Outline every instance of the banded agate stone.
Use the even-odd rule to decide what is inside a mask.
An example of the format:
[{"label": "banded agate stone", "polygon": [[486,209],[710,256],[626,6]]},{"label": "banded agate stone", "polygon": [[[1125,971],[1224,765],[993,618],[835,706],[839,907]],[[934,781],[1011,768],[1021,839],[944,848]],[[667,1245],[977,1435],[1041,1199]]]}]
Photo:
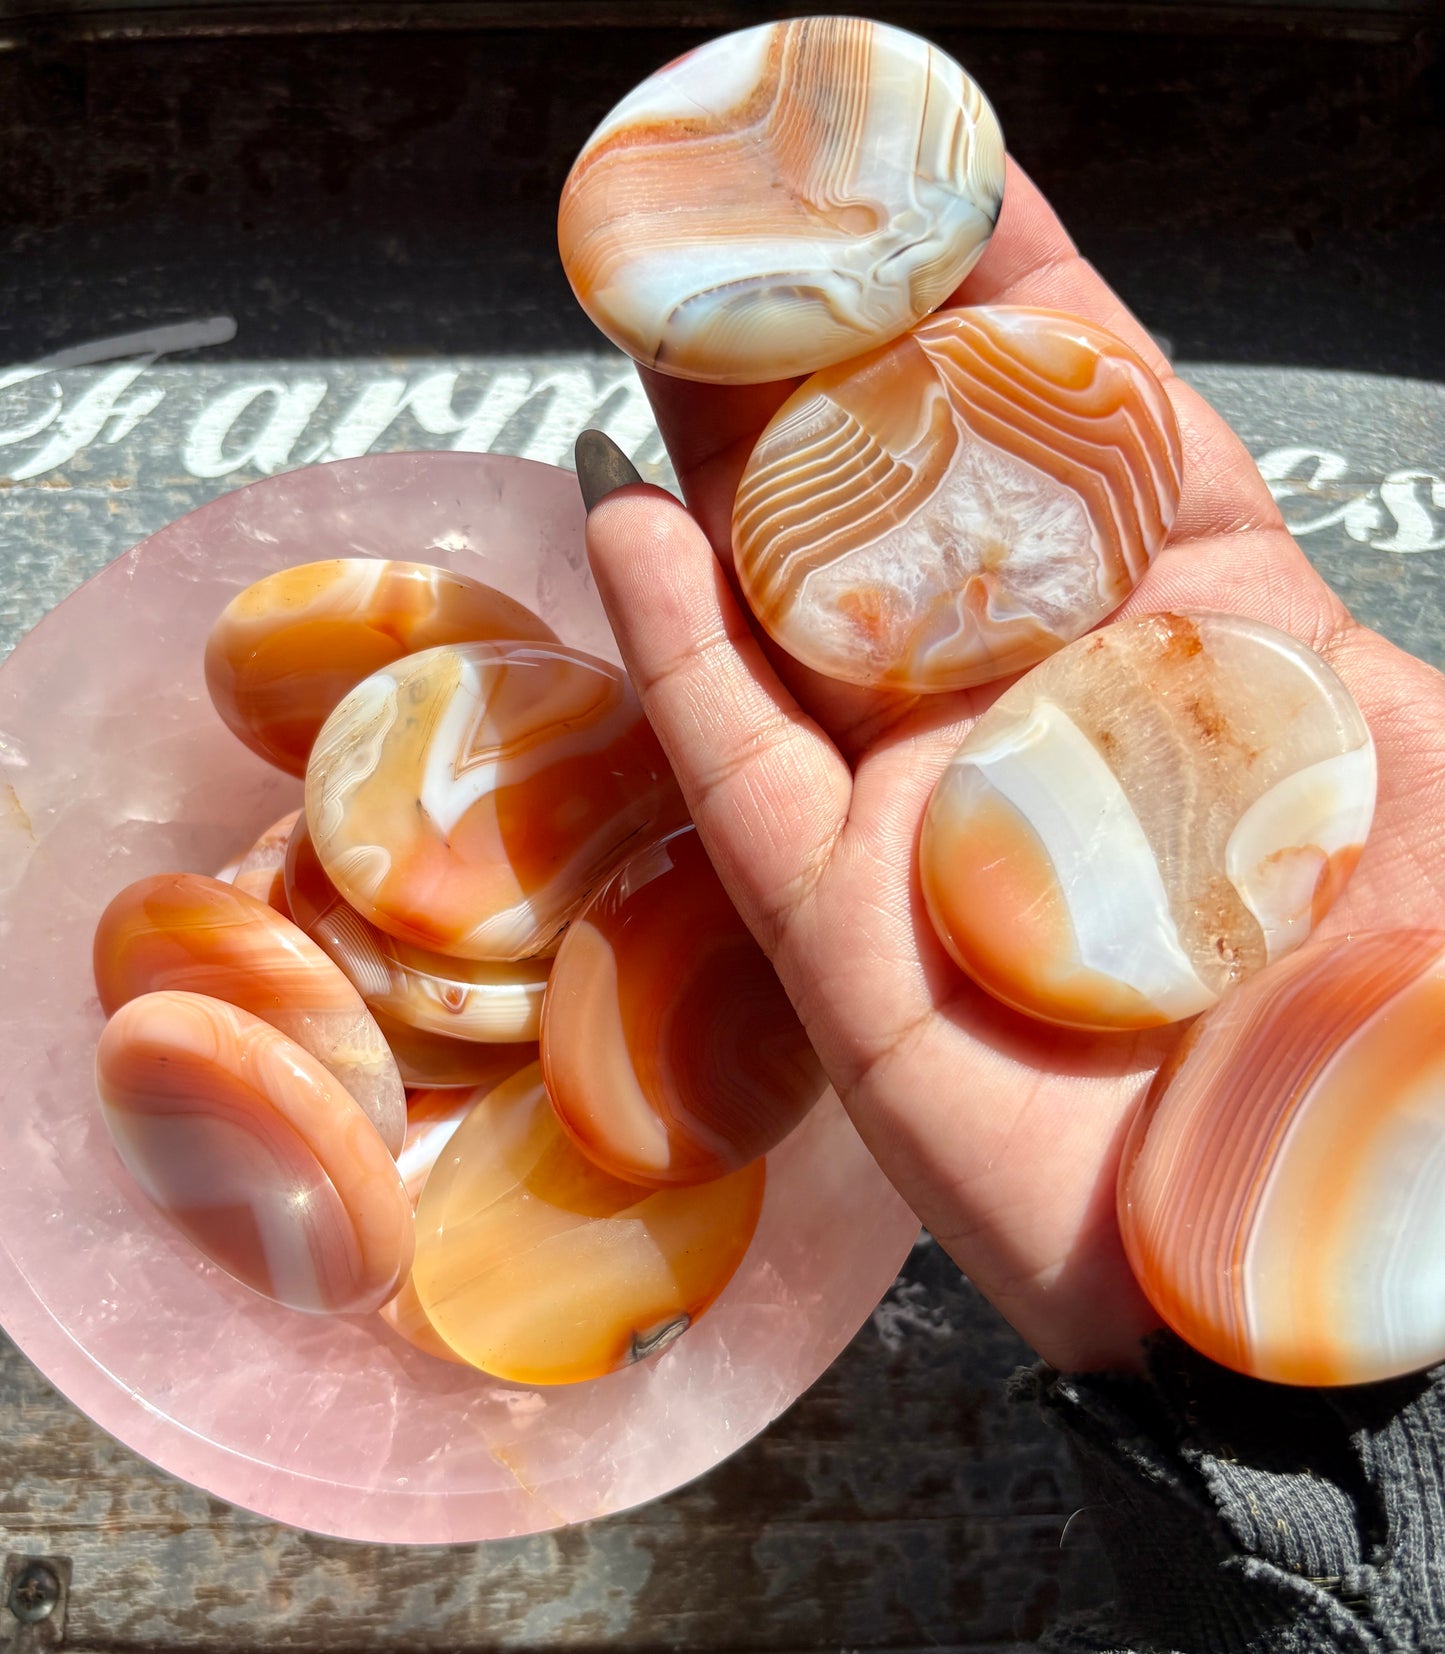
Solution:
[{"label": "banded agate stone", "polygon": [[306,776],[305,813],[317,856],[344,899],[382,929],[425,948],[470,958],[518,959],[550,951],[560,931],[632,844],[685,819],[680,793],[635,694],[619,669],[565,646],[477,643],[424,651],[366,679],[334,710],[317,739]]},{"label": "banded agate stone", "polygon": [[386,1039],[407,1091],[490,1088],[500,1083],[518,1069],[538,1060],[538,1042],[499,1043],[464,1040],[415,1028],[389,1017],[384,1011],[373,1010],[373,1016]]},{"label": "banded agate stone", "polygon": [[230,882],[237,888],[265,902],[286,916],[290,916],[284,889],[284,868],[287,845],[301,812],[297,809],[290,812],[268,827],[239,861]]},{"label": "banded agate stone", "polygon": [[587,142],[562,189],[558,241],[564,267],[581,306],[604,334],[635,358],[677,377],[719,383],[761,382],[802,374],[858,354],[904,331],[945,300],[981,255],[1000,211],[1004,182],[1004,142],[996,117],[977,85],[944,52],[906,31],[858,18],[820,17],[761,25],[724,36],[687,53],[640,84],[611,111]]},{"label": "banded agate stone", "polygon": [[954,959],[991,994],[1032,1016],[1083,1028],[1141,1028],[1183,1019],[1207,1008],[1230,986],[1298,946],[1330,906],[1359,856],[1373,813],[1376,778],[1374,743],[1349,693],[1321,658],[1284,633],[1236,615],[1156,614],[1115,624],[1068,646],[1004,692],[974,728],[940,779],[926,814],[920,846],[921,885],[933,925]]},{"label": "banded agate stone", "polygon": [[120,1006],[101,1035],[95,1071],[104,1117],[122,1161],[155,1207],[217,1265],[243,1284],[288,1307],[315,1313],[351,1313],[377,1309],[394,1295],[410,1264],[414,1243],[414,1215],[394,1161],[370,1120],[330,1073],[277,1029],[239,1008],[197,993],[164,991],[143,995]]},{"label": "banded agate stone", "polygon": [[405,1134],[406,1104],[402,1080],[384,1037],[352,984],[313,942],[271,906],[224,882],[196,874],[157,874],[127,886],[108,904],[97,926],[93,947],[94,973],[101,1004],[108,1015],[142,994],[178,989],[223,1000],[269,1022],[323,1065],[362,1108],[393,1155],[401,1149]]},{"label": "banded agate stone", "polygon": [[343,972],[373,1011],[382,1011],[413,1028],[457,1040],[512,1043],[537,1040],[539,1034],[543,997],[551,964],[550,958],[510,961],[466,960],[418,948],[373,926],[342,899],[322,867],[303,818],[294,826],[285,860],[286,901],[297,923]]},{"label": "banded agate stone", "polygon": [[1166,538],[1180,498],[1182,459],[1177,423],[1160,382],[1127,346],[1091,323],[1048,310],[979,307],[939,313],[882,349],[814,375],[786,401],[760,436],[738,485],[732,524],[735,564],[742,589],[759,622],[786,651],[831,679],[928,693],[975,685],[1029,667],[1100,622],[1129,594]]},{"label": "banded agate stone", "polygon": [[693,829],[688,828],[636,855],[603,887],[569,928],[558,951],[544,1009],[540,1056],[548,1092],[562,1125],[586,1157],[616,1177],[647,1185],[690,1184],[721,1176],[765,1154],[790,1131],[824,1092],[827,1082],[805,1032],[771,965],[734,909]]},{"label": "banded agate stone", "polygon": [[1241,987],[1196,1024],[1158,1079],[1131,1129],[1120,1167],[1119,1218],[1130,1263],[1157,1312],[1188,1342],[1227,1367],[1264,1379],[1304,1385],[1356,1384],[1396,1376],[1445,1360],[1445,959],[1445,932],[1406,930],[1316,942]]},{"label": "banded agate stone", "polygon": [[[417,1091],[409,1100],[406,1144],[397,1162],[409,1197],[414,1207],[436,1162],[460,1124],[491,1087],[481,1089]],[[407,1342],[435,1358],[466,1365],[435,1331],[425,1313],[409,1274],[400,1291],[379,1312],[383,1320]]]},{"label": "banded agate stone", "polygon": [[417,1208],[418,1245],[412,1280],[425,1315],[444,1342],[471,1364],[499,1378],[535,1385],[562,1384],[600,1376],[664,1349],[715,1300],[740,1263],[756,1228],[766,1179],[762,1160],[710,1183],[658,1191],[615,1179],[584,1158],[560,1129],[536,1066],[520,1071],[477,1104],[450,1140],[427,1180]]},{"label": "banded agate stone", "polygon": [[438,645],[496,638],[552,642],[555,633],[529,609],[499,591],[461,575],[429,565],[363,558],[340,558],[282,569],[250,585],[229,602],[214,625],[205,648],[205,675],[214,705],[227,726],[252,750],[289,773],[303,776],[311,746],[325,718],[354,686],[373,672],[407,655]]}]

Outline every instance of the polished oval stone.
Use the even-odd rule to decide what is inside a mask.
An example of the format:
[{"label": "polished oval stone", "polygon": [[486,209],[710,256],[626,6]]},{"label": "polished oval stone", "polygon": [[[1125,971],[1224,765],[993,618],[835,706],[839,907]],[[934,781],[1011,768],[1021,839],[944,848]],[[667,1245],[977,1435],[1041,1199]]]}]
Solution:
[{"label": "polished oval stone", "polygon": [[414,1028],[389,1017],[384,1011],[376,1010],[372,1013],[388,1044],[409,1094],[414,1091],[492,1088],[520,1068],[539,1059],[538,1042],[500,1043],[463,1040]]},{"label": "polished oval stone", "polygon": [[1101,621],[1128,596],[1167,537],[1179,500],[1182,460],[1177,424],[1162,385],[1122,342],[1087,321],[1049,311],[1002,306],[940,312],[889,346],[811,377],[773,416],[747,462],[735,499],[732,542],[739,581],[756,618],[787,652],[833,679],[924,693],[978,684],[1029,667]]},{"label": "polished oval stone", "polygon": [[405,1136],[406,1106],[402,1079],[379,1027],[346,976],[293,924],[267,904],[226,883],[195,873],[153,875],[128,886],[109,903],[97,925],[93,947],[94,974],[101,1003],[107,1015],[141,994],[176,989],[224,1000],[264,1019],[292,1039],[333,1074],[373,1122],[390,1152],[399,1152]]},{"label": "polished oval stone", "polygon": [[156,992],[126,1002],[111,1018],[101,1036],[95,1065],[105,1122],[125,1165],[156,1208],[228,1274],[272,1300],[312,1313],[352,1313],[376,1309],[394,1295],[411,1262],[414,1238],[413,1212],[395,1164],[372,1124],[336,1078],[276,1028],[234,1005],[189,992]]},{"label": "polished oval stone", "polygon": [[375,671],[411,653],[443,644],[495,638],[551,641],[555,633],[531,611],[505,594],[462,575],[429,565],[372,558],[339,558],[282,569],[252,584],[229,602],[210,633],[205,654],[206,682],[216,709],[233,732],[257,753],[293,775],[303,775],[311,746],[325,718],[355,685]]},{"label": "polished oval stone", "polygon": [[295,825],[285,858],[285,898],[296,921],[346,975],[370,1007],[414,1028],[458,1040],[513,1043],[538,1040],[543,997],[552,959],[548,958],[509,961],[466,960],[418,948],[373,926],[345,902],[324,871],[303,819]]},{"label": "polished oval stone", "polygon": [[1370,732],[1347,690],[1320,657],[1279,631],[1234,615],[1156,614],[1115,624],[1065,648],[1008,689],[979,720],[938,783],[926,815],[920,847],[920,880],[933,926],[957,962],[995,996],[1035,1017],[1084,1028],[1139,1028],[1176,1021],[1208,1008],[1228,987],[1300,944],[1327,910],[1358,860],[1375,805],[1376,765]]},{"label": "polished oval stone", "polygon": [[[479,1089],[417,1091],[409,1097],[406,1142],[397,1162],[409,1198],[414,1207],[438,1158],[463,1120],[492,1088],[489,1084]],[[428,1355],[450,1362],[465,1365],[430,1324],[409,1273],[399,1292],[379,1312],[383,1320],[401,1337]]]},{"label": "polished oval stone", "polygon": [[689,1184],[721,1176],[760,1157],[785,1137],[825,1091],[828,1083],[794,1010],[765,955],[737,914],[693,829],[688,828],[635,856],[605,885],[568,929],[558,952],[544,1008],[541,1056],[548,1091],[562,1125],[587,1157],[616,1177],[646,1185]]},{"label": "polished oval stone", "polygon": [[584,311],[608,337],[635,358],[678,377],[720,383],[761,382],[801,374],[864,352],[902,332],[945,300],[981,255],[1000,211],[1004,182],[1004,142],[996,117],[975,82],[939,48],[898,28],[858,18],[823,17],[765,24],[708,41],[646,79],[612,110],[585,145],[563,188],[558,239],[564,268]]},{"label": "polished oval stone", "polygon": [[1154,1307],[1179,1334],[1212,1359],[1258,1378],[1305,1385],[1357,1384],[1395,1376],[1445,1361],[1445,961],[1445,932],[1406,930],[1318,941],[1239,988],[1193,1027],[1133,1123],[1121,1163],[1118,1214],[1130,1263]]},{"label": "polished oval stone", "polygon": [[546,952],[590,893],[635,843],[677,824],[685,813],[668,765],[624,673],[601,660],[561,646],[476,643],[424,651],[366,679],[334,710],[317,739],[306,775],[305,816],[321,864],[346,901],[382,929],[425,948],[470,958],[518,959]]},{"label": "polished oval stone", "polygon": [[535,1385],[563,1384],[600,1376],[665,1349],[715,1300],[742,1260],[757,1224],[766,1179],[763,1160],[716,1181],[690,1187],[654,1190],[615,1179],[583,1157],[562,1131],[547,1097],[539,1067],[522,1070],[477,1104],[449,1141],[426,1183],[417,1210],[418,1247],[412,1279],[426,1317],[446,1343],[472,1365],[499,1378]]},{"label": "polished oval stone", "polygon": [[265,830],[233,867],[218,875],[245,892],[263,901],[287,917],[291,916],[285,893],[284,870],[287,846],[301,812],[298,808],[281,817]]},{"label": "polished oval stone", "polygon": [[416,1290],[413,1277],[409,1274],[397,1294],[379,1310],[380,1317],[391,1330],[419,1351],[434,1358],[464,1367],[469,1365],[438,1334],[428,1318]]}]

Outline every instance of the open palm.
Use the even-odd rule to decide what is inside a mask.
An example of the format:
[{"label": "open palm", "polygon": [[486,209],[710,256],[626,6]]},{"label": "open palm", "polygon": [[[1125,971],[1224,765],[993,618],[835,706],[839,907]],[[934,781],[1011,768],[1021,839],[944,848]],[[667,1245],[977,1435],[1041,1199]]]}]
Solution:
[{"label": "open palm", "polygon": [[[642,484],[611,494],[589,517],[588,541],[595,574],[625,660],[686,794],[700,833],[739,910],[773,960],[850,1115],[887,1174],[959,1265],[1042,1355],[1058,1366],[1129,1365],[1156,1318],[1128,1272],[1113,1213],[1118,1153],[1131,1114],[1180,1030],[1092,1037],[1034,1022],[1003,1008],[964,977],[937,942],[922,906],[915,859],[920,824],[937,776],[997,687],[922,698],[831,684],[760,642],[730,584],[729,520],[736,483],[755,438],[793,384],[720,389],[643,375],[690,509]],[[1329,931],[1445,922],[1445,678],[1355,623],[1296,548],[1246,451],[1221,419],[1170,371],[1153,342],[1072,244],[1028,178],[1011,165],[1002,219],[984,257],[951,302],[1032,304],[1085,316],[1125,339],[1166,381],[1184,438],[1184,499],[1169,542],[1120,614],[1187,608],[1243,613],[1289,632],[1327,658],[1357,699],[1378,743],[1381,791],[1372,837],[1353,881],[1326,922]]]}]

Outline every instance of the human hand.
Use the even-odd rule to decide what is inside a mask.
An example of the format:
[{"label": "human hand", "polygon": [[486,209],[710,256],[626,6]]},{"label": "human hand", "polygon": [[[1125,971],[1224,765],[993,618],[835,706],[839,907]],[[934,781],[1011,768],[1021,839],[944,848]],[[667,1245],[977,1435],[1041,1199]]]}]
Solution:
[{"label": "human hand", "polygon": [[[935,782],[972,723],[1004,685],[920,698],[831,683],[783,655],[753,627],[731,583],[730,516],[737,480],[759,432],[796,383],[715,388],[642,372],[689,508],[640,483],[609,494],[588,516],[588,554],[621,651],[725,886],[779,973],[850,1116],[887,1174],[948,1253],[1042,1356],[1059,1368],[1130,1365],[1157,1318],[1132,1280],[1114,1218],[1117,1164],[1128,1121],[1181,1029],[1095,1037],[1029,1020],[997,1003],[960,972],[933,935],[916,874],[919,828]],[[1143,328],[1078,253],[1041,195],[1011,162],[1002,218],[985,254],[950,304],[1029,304],[1080,314],[1123,338],[1165,382],[1182,431],[1185,493],[1168,543],[1118,615],[1201,608],[1246,614],[1292,634],[1327,659],[1358,701],[1377,743],[1380,788],[1374,828],[1357,872],[1320,932],[1445,922],[1445,678],[1356,624],[1298,551],[1248,453],[1216,413],[1175,376]]]}]

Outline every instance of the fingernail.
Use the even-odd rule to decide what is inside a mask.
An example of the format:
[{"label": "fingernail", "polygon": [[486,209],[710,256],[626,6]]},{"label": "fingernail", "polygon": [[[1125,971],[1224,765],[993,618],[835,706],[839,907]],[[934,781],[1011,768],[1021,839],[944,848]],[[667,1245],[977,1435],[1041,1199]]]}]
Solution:
[{"label": "fingernail", "polygon": [[602,430],[588,429],[579,436],[574,449],[576,472],[585,507],[589,513],[608,494],[629,484],[642,482],[642,477],[622,450]]}]

